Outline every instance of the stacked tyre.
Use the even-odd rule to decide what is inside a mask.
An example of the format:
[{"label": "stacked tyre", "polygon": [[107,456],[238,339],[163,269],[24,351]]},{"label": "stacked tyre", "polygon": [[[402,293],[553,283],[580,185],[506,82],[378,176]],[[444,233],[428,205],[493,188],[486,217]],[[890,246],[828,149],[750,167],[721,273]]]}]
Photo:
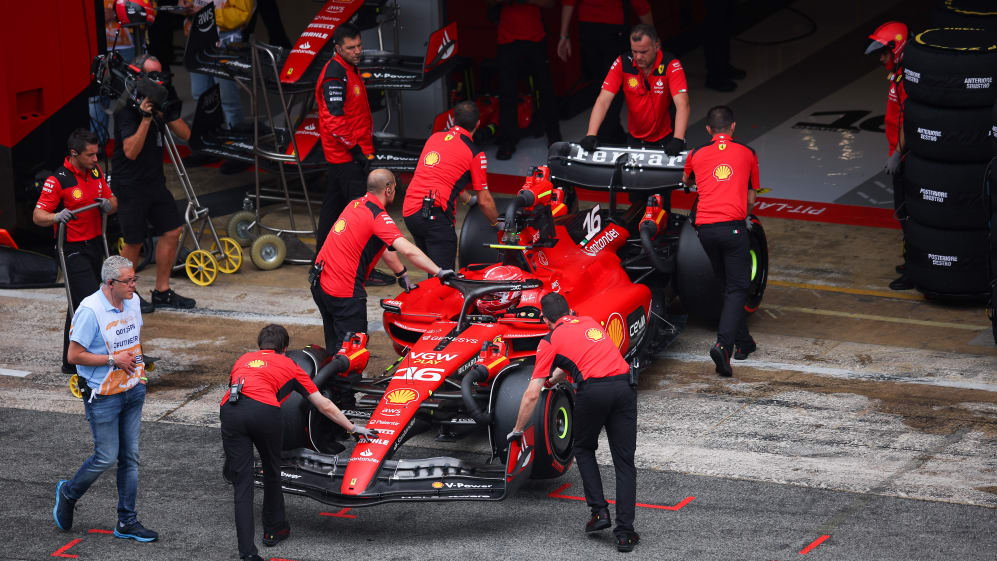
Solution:
[{"label": "stacked tyre", "polygon": [[908,219],[904,224],[908,276],[919,290],[930,296],[977,296],[989,293],[994,266],[991,244],[991,225],[994,213],[987,181],[991,161],[995,154],[997,124],[997,36],[984,28],[929,28],[914,36],[905,47],[903,83],[907,98],[904,108],[904,139],[909,152],[905,161],[904,178],[904,204]]}]

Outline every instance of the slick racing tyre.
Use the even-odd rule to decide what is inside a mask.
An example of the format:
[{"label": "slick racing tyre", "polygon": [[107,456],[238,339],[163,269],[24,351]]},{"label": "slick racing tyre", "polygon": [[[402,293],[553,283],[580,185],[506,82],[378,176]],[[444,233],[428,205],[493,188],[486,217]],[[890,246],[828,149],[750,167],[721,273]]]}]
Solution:
[{"label": "slick racing tyre", "polygon": [[508,448],[506,437],[514,428],[517,418],[522,397],[531,379],[533,366],[533,362],[519,362],[511,365],[497,375],[493,382],[490,398],[490,409],[493,419],[490,429],[493,446],[498,453],[498,457],[504,457]]},{"label": "slick racing tyre", "polygon": [[997,32],[997,7],[992,0],[945,0],[937,3],[932,16],[932,21],[935,26],[943,27],[982,28],[991,32]]},{"label": "slick racing tyre", "polygon": [[931,106],[908,99],[904,108],[904,132],[906,145],[915,155],[928,159],[955,162],[979,162],[988,160],[992,157],[989,139],[992,125],[992,108],[950,108]]},{"label": "slick racing tyre", "polygon": [[767,285],[768,259],[767,237],[759,219],[753,215],[749,215],[748,219],[750,231],[749,236],[749,254],[751,267],[749,279],[749,288],[745,308],[745,312],[752,313],[756,311],[760,305]]},{"label": "slick racing tyre", "polygon": [[990,282],[988,277],[989,243],[989,230],[985,229],[956,231],[939,229],[919,224],[913,220],[907,220],[904,224],[907,270],[909,276],[918,289],[933,296],[978,296],[989,291]]},{"label": "slick racing tyre", "polygon": [[[473,264],[493,264],[501,261],[501,251],[483,246],[486,243],[497,243],[498,239],[497,231],[491,227],[487,219],[481,211],[478,205],[473,205],[468,210],[465,216],[460,230],[458,264],[461,269]],[[500,220],[504,215],[511,199],[494,199]]]},{"label": "slick racing tyre", "polygon": [[536,454],[531,475],[531,479],[546,479],[560,477],[569,468],[573,460],[573,392],[569,384],[559,384],[550,390],[541,393],[539,402],[534,415],[536,442]]},{"label": "slick racing tyre", "polygon": [[919,224],[936,228],[955,230],[987,229],[990,214],[986,204],[986,188],[985,181],[987,163],[953,163],[927,160],[911,154],[906,157],[903,177],[905,209],[908,215]]},{"label": "slick racing tyre", "polygon": [[918,102],[937,106],[952,107],[990,107],[997,96],[997,36],[980,29],[954,28],[936,28],[923,31],[912,38],[904,49],[903,74],[904,89],[909,98]]}]

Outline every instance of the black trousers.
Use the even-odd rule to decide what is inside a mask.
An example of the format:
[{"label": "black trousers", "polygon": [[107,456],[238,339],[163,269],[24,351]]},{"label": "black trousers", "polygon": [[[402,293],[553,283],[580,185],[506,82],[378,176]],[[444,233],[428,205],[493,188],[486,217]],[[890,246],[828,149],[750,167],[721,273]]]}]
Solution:
[{"label": "black trousers", "polygon": [[286,520],[284,500],[281,487],[280,466],[282,443],[282,424],[279,407],[263,404],[242,395],[236,404],[227,403],[220,408],[221,433],[227,468],[226,476],[234,483],[234,506],[239,555],[245,556],[257,553],[253,514],[254,503],[253,460],[253,446],[258,452],[263,466],[264,490],[262,521],[264,533],[276,533],[289,527]]},{"label": "black trousers", "polygon": [[706,19],[703,25],[705,29],[701,32],[708,79],[723,80],[729,79],[730,40],[732,21],[734,17],[734,0],[705,0]]},{"label": "black trousers", "polygon": [[313,286],[310,291],[321,315],[323,322],[326,350],[333,354],[339,350],[345,337],[348,332],[367,332],[367,320],[366,297],[334,297],[324,292],[320,286]]},{"label": "black trousers", "polygon": [[320,210],[316,236],[316,254],[320,250],[326,238],[334,223],[350,201],[364,195],[366,191],[366,176],[362,165],[351,162],[339,164],[327,164],[327,185]]},{"label": "black trousers", "polygon": [[541,122],[549,141],[560,140],[559,116],[557,104],[551,79],[549,63],[545,42],[515,41],[510,43],[498,45],[497,52],[500,85],[499,106],[500,111],[499,122],[500,144],[515,146],[520,134],[518,123],[518,81],[522,71],[533,77],[534,83],[538,97],[535,118]]},{"label": "black trousers", "polygon": [[437,265],[443,269],[455,270],[455,264],[458,247],[458,240],[454,225],[450,218],[438,208],[434,208],[430,219],[423,218],[420,212],[403,218],[412,236],[415,244],[422,251]]},{"label": "black trousers", "polygon": [[[82,300],[96,291],[101,286],[100,273],[104,258],[103,251],[103,243],[101,237],[96,237],[82,242],[66,242],[63,247],[67,269],[64,274],[66,280],[69,284],[73,310],[77,309]],[[71,325],[72,317],[67,308],[67,312],[64,329],[62,361],[64,368],[70,368],[67,356],[69,340],[69,330]]]},{"label": "black trousers", "polygon": [[717,341],[731,352],[735,344],[747,343],[750,339],[744,307],[750,282],[750,245],[745,220],[708,224],[697,226],[699,239],[710,260],[712,268],[722,287],[723,305],[719,324]]},{"label": "black trousers", "polygon": [[636,447],[637,419],[636,388],[632,387],[627,376],[591,381],[582,381],[576,396],[574,416],[575,423],[575,438],[574,451],[579,472],[582,479],[586,501],[593,513],[609,507],[604,495],[599,468],[595,458],[599,434],[605,425],[616,477],[616,526],[613,533],[633,532],[636,498],[636,469],[634,461]]},{"label": "black trousers", "polygon": [[[622,25],[605,24],[588,22],[579,22],[580,50],[581,66],[583,77],[592,83],[591,90],[592,104],[599,94],[603,81],[616,58],[629,52],[630,47],[627,29]],[[621,91],[615,97],[597,134],[600,143],[621,143],[626,137],[619,119],[624,102],[624,97]]]}]

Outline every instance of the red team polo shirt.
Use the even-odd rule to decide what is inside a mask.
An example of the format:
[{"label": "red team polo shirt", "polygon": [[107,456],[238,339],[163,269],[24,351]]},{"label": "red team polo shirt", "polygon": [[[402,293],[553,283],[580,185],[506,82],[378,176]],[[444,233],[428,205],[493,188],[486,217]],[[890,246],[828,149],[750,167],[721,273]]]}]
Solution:
[{"label": "red team polo shirt", "polygon": [[319,282],[323,291],[332,297],[366,297],[363,282],[385,249],[402,236],[394,222],[374,195],[368,194],[350,202],[334,224],[316,259],[316,263],[324,263]]},{"label": "red team polo shirt", "polygon": [[659,50],[650,73],[646,74],[633,64],[632,55],[618,57],[611,67],[601,88],[615,94],[623,87],[628,113],[628,128],[631,135],[638,139],[655,143],[673,132],[669,109],[673,95],[687,92],[687,84],[684,71],[679,60],[669,56],[667,64],[663,63],[664,54]]},{"label": "red team polo shirt", "polygon": [[[99,166],[88,172],[77,170],[66,157],[62,167],[46,180],[35,207],[50,212],[56,212],[60,205],[71,210],[93,203],[95,198],[99,197],[107,199],[114,196]],[[101,235],[102,218],[98,207],[77,215],[76,219],[68,222],[66,226],[66,242],[82,242]],[[58,232],[58,223],[53,228]]]},{"label": "red team polo shirt", "polygon": [[907,96],[904,89],[901,71],[890,75],[890,88],[888,94],[887,108],[884,122],[886,134],[889,145],[889,154],[892,155],[896,148],[899,140],[899,132],[903,125],[903,107]]},{"label": "red team polo shirt", "polygon": [[[263,404],[279,406],[291,392],[297,390],[307,395],[319,390],[305,372],[292,360],[284,355],[271,350],[261,350],[244,354],[237,360],[230,373],[229,384],[237,383],[240,378],[246,379],[240,394]],[[229,398],[230,390],[222,398],[221,405],[225,405]]]},{"label": "red team polo shirt", "polygon": [[[562,4],[566,6],[577,6],[578,20],[582,22],[620,25],[624,24],[623,17],[623,0],[562,0]],[[641,16],[650,12],[650,6],[647,0],[629,0],[631,8],[636,16]]]},{"label": "red team polo shirt", "polygon": [[420,211],[424,197],[430,195],[434,198],[435,204],[453,217],[452,210],[461,191],[470,183],[473,190],[478,191],[487,189],[487,162],[485,153],[473,143],[470,132],[457,125],[448,130],[435,133],[428,139],[422,152],[412,180],[408,186],[403,204],[403,216],[412,216]]},{"label": "red team polo shirt", "polygon": [[688,153],[685,165],[685,173],[695,178],[698,196],[696,207],[695,225],[700,225],[739,220],[744,220],[747,216],[747,190],[759,188],[759,171],[757,157],[753,149],[730,139],[726,134],[715,134],[710,144]]},{"label": "red team polo shirt", "polygon": [[616,344],[597,322],[590,317],[569,315],[561,318],[557,321],[549,334],[541,339],[536,354],[536,363],[532,378],[541,379],[549,377],[557,367],[566,371],[574,383],[596,378],[601,378],[629,373],[629,365],[623,358]]},{"label": "red team polo shirt", "polygon": [[505,44],[520,40],[534,42],[542,41],[545,37],[542,15],[538,6],[525,4],[508,4],[502,7],[498,27],[498,44]]},{"label": "red team polo shirt", "polygon": [[374,154],[372,135],[372,117],[365,86],[355,67],[336,54],[329,61],[323,69],[315,91],[319,117],[321,141],[326,161],[334,164],[351,162],[353,158],[351,149],[358,144],[365,155]]}]

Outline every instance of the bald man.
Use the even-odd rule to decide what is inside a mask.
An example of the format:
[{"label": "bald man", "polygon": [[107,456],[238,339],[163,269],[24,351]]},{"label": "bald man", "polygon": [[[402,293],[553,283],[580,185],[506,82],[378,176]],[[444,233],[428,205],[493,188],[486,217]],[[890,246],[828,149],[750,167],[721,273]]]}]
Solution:
[{"label": "bald man", "polygon": [[401,253],[413,264],[433,276],[447,277],[453,275],[453,270],[443,270],[411,242],[404,238],[384,207],[393,202],[397,186],[394,174],[387,169],[375,169],[368,175],[366,195],[350,202],[334,223],[317,256],[313,270],[311,292],[323,319],[326,347],[331,352],[337,352],[348,332],[367,332],[365,280],[376,262],[383,256],[384,261],[394,273],[400,286],[406,290],[413,288],[405,268],[396,253]]}]

